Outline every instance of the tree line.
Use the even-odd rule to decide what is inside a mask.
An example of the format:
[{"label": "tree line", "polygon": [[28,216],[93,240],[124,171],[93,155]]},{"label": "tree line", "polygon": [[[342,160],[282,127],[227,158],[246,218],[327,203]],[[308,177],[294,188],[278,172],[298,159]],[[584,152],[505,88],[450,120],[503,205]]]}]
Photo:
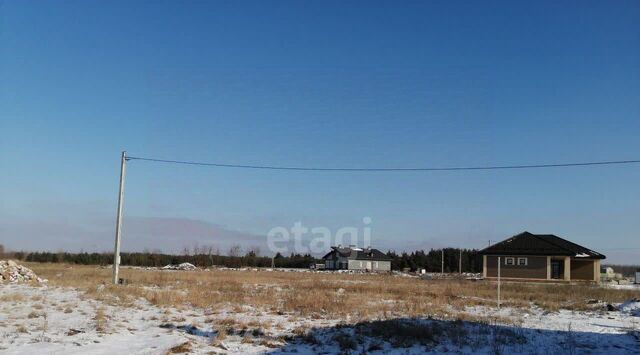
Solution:
[{"label": "tree line", "polygon": [[431,249],[428,251],[420,250],[409,253],[404,252],[400,254],[390,251],[387,254],[392,260],[391,264],[392,270],[405,270],[416,271],[420,269],[424,269],[428,272],[440,272],[442,269],[444,256],[444,272],[459,272],[460,261],[462,261],[462,272],[477,273],[482,272],[482,256],[474,249],[445,248],[443,249]]},{"label": "tree line", "polygon": [[[220,251],[212,248],[195,248],[191,251],[186,249],[180,254],[168,254],[157,251],[131,252],[121,252],[121,265],[148,267],[161,267],[171,264],[190,263],[200,267],[218,266],[235,268],[242,267],[269,267],[273,266],[283,268],[307,268],[315,264],[322,264],[323,260],[308,254],[297,254],[283,255],[279,253],[273,257],[261,256],[258,248],[252,248],[242,255],[240,247],[234,246],[229,250],[228,255],[220,255]],[[424,268],[427,272],[441,272],[443,251],[444,250],[444,272],[457,272],[460,264],[460,257],[462,257],[462,272],[482,272],[482,259],[477,250],[469,249],[445,248],[445,249],[418,250],[410,253],[389,251],[385,254],[391,259],[391,270],[398,270],[417,271]],[[39,262],[64,263],[86,265],[110,265],[113,261],[113,253],[81,252],[77,253],[63,252],[5,252],[0,244],[0,257],[16,259],[29,262]]]},{"label": "tree line", "polygon": [[[208,254],[179,255],[150,252],[121,252],[121,265],[148,267],[161,267],[172,264],[190,263],[199,267],[223,266],[232,268],[247,267],[272,267],[272,261],[275,267],[288,268],[306,268],[319,261],[311,255],[292,254],[288,256],[277,255],[273,258],[264,256],[259,256],[251,251],[242,256],[235,256]],[[22,255],[18,251],[16,258],[22,256],[22,260],[30,262],[68,263],[86,265],[109,265],[113,263],[113,253],[76,253],[60,252],[56,253],[50,252],[33,252]]]}]

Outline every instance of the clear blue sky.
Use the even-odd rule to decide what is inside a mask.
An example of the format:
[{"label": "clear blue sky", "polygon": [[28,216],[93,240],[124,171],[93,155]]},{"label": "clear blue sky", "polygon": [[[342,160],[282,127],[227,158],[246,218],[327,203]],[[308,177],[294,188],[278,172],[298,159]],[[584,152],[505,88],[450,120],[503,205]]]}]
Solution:
[{"label": "clear blue sky", "polygon": [[[5,1],[0,6],[0,242],[13,249],[109,250],[112,244],[121,149],[135,156],[234,163],[335,167],[382,167],[516,164],[640,158],[640,3],[636,1],[463,2],[457,1],[227,1],[223,2]],[[374,246],[399,250],[447,246],[481,247],[522,231],[557,234],[608,255],[611,262],[640,262],[640,165],[539,170],[389,174],[355,174],[264,172],[162,165],[133,161],[128,164],[123,250],[162,249],[170,252],[195,243],[228,246],[229,240],[252,244],[274,226],[290,226],[297,220],[309,226],[361,226],[362,217],[372,217]]]}]

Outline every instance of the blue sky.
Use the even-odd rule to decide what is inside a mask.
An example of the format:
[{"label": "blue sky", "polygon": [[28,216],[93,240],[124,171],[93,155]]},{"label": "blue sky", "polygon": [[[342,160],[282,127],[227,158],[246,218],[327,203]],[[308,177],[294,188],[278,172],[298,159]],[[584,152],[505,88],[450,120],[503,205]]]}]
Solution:
[{"label": "blue sky", "polygon": [[[0,4],[0,195],[0,242],[13,249],[42,250],[108,250],[112,249],[120,150],[135,156],[231,163],[335,167],[383,167],[518,164],[640,158],[640,4],[636,1],[489,2],[415,1],[255,1],[195,2],[7,1]],[[372,217],[373,246],[403,250],[447,246],[484,247],[488,240],[500,240],[522,231],[557,234],[606,254],[611,262],[631,263],[640,260],[640,189],[640,165],[538,170],[386,174],[252,171],[163,165],[131,160],[128,165],[123,250],[161,249],[170,252],[199,243],[227,248],[230,243],[260,244],[270,229],[300,221],[310,227],[362,226],[362,217]]]}]

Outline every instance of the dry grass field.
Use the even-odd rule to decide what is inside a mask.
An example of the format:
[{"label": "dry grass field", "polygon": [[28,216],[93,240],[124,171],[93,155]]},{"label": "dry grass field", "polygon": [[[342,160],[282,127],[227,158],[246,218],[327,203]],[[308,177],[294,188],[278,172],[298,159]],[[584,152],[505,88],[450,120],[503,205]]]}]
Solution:
[{"label": "dry grass field", "polygon": [[[250,306],[265,312],[293,314],[302,317],[339,319],[350,322],[407,317],[465,318],[464,307],[477,305],[494,307],[496,303],[496,283],[486,281],[454,280],[423,280],[384,274],[347,274],[300,272],[214,270],[202,271],[169,271],[123,268],[121,274],[129,283],[125,286],[110,285],[111,269],[88,266],[32,263],[27,265],[52,285],[78,288],[85,291],[87,296],[103,301],[127,306],[140,297],[159,307],[195,307],[203,309]],[[536,284],[526,283],[502,283],[502,306],[516,308],[529,308],[533,304],[547,311],[568,310],[586,310],[594,308],[588,300],[599,300],[609,303],[619,303],[632,298],[640,298],[639,291],[609,289],[593,285]]]},{"label": "dry grass field", "polygon": [[[638,316],[632,309],[624,311],[620,303],[640,297],[639,291],[613,289],[592,285],[506,283],[502,285],[502,308],[496,308],[496,286],[494,282],[457,279],[428,280],[392,274],[356,274],[321,272],[247,269],[241,270],[220,269],[183,271],[132,268],[122,267],[121,276],[128,281],[125,285],[111,286],[111,269],[93,266],[28,263],[27,267],[49,281],[45,284],[13,284],[0,289],[0,351],[10,354],[51,352],[64,353],[197,353],[347,353],[414,354],[451,352],[496,354],[515,353],[574,353],[580,351],[618,354],[637,353],[640,348]],[[633,307],[640,309],[640,302],[635,302]]]}]

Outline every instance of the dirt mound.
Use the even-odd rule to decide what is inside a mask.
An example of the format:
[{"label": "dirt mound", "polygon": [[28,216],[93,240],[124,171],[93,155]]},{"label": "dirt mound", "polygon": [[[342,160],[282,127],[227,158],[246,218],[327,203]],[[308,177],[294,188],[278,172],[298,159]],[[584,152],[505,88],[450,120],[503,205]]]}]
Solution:
[{"label": "dirt mound", "polygon": [[18,283],[25,282],[33,282],[40,283],[47,281],[38,277],[32,270],[28,268],[18,264],[11,260],[0,260],[0,282]]}]

